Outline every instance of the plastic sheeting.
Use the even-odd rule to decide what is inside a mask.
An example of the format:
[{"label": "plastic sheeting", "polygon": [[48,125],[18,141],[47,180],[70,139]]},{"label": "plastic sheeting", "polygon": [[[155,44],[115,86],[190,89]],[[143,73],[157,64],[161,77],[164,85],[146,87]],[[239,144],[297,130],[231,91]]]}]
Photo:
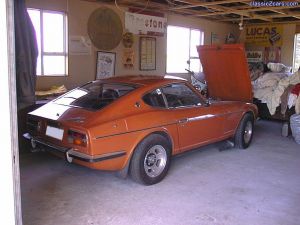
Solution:
[{"label": "plastic sheeting", "polygon": [[292,134],[295,140],[299,145],[300,143],[300,114],[295,114],[290,117],[290,124],[292,132]]}]

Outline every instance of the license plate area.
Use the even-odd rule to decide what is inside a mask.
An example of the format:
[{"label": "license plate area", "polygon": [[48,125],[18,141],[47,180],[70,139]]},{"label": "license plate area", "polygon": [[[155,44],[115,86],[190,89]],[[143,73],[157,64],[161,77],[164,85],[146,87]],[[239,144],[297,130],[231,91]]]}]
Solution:
[{"label": "license plate area", "polygon": [[60,128],[55,127],[48,125],[46,128],[46,136],[47,136],[60,140],[64,139],[63,138],[64,130]]}]

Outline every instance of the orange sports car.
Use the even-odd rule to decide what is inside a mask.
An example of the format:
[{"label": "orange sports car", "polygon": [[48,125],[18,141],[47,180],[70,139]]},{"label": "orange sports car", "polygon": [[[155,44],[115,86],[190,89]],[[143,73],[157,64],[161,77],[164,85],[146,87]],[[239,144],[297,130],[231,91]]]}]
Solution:
[{"label": "orange sports car", "polygon": [[[219,82],[217,78],[211,77],[207,80],[211,97],[221,98],[223,94],[226,101],[216,100],[207,100],[188,81],[173,79],[168,79],[156,76],[123,76],[93,81],[72,90],[28,114],[28,129],[33,147],[39,146],[59,155],[63,155],[68,162],[72,162],[95,169],[117,171],[126,176],[128,172],[135,181],[148,185],[154,184],[162,180],[166,175],[170,165],[171,156],[214,142],[234,138],[235,144],[238,148],[247,148],[251,141],[253,133],[253,126],[257,113],[257,107],[250,103],[252,95],[251,90],[241,89],[240,97],[243,101],[229,101],[231,97],[236,98],[232,93],[224,91],[229,82],[225,79],[219,89],[214,86],[211,80]],[[203,60],[201,54],[215,58],[222,51],[233,52],[234,56],[240,55],[241,50],[237,45],[221,49],[206,47],[198,48],[203,66],[208,63],[207,58]],[[213,68],[213,76],[219,76],[221,72],[225,76],[229,71]],[[240,79],[236,82],[249,81],[244,74],[240,74]],[[208,75],[212,72],[204,70]],[[240,66],[247,63],[243,62]],[[240,90],[238,86],[236,91]]]}]

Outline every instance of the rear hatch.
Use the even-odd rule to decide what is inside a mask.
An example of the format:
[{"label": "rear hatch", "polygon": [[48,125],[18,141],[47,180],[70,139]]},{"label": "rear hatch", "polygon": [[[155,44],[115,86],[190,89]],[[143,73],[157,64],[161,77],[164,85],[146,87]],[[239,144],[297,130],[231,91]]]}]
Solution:
[{"label": "rear hatch", "polygon": [[197,48],[205,77],[208,87],[208,92],[210,97],[223,100],[250,102],[252,102],[253,93],[252,92],[252,88],[248,66],[246,58],[244,46],[240,44],[233,44],[229,45],[224,45],[218,46],[214,45],[208,46],[198,46]]},{"label": "rear hatch", "polygon": [[[89,132],[89,123],[102,116],[98,112],[112,104],[122,97],[126,95],[138,87],[137,86],[123,83],[116,83],[97,80],[98,81],[91,82],[78,88],[74,89],[52,101],[29,113],[27,122],[28,126],[28,131],[32,136],[48,141],[57,145],[71,146],[70,141],[70,136],[74,136],[74,132],[78,136],[86,136]],[[86,140],[88,138],[82,138]]]},{"label": "rear hatch", "polygon": [[136,86],[127,84],[119,83],[105,83],[101,81],[95,81],[87,84],[81,87],[72,90],[49,103],[29,113],[30,115],[37,116],[48,119],[53,120],[65,121],[78,122],[82,123],[93,116],[96,111],[100,110],[113,103],[123,96],[136,89]]}]

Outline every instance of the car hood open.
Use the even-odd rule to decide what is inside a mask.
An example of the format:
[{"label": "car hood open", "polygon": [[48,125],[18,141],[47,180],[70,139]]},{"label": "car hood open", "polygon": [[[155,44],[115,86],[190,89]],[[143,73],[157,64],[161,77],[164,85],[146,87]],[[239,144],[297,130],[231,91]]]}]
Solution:
[{"label": "car hood open", "polygon": [[207,83],[208,87],[209,96],[214,98],[218,98],[224,100],[230,100],[248,102],[252,102],[252,89],[249,71],[247,61],[246,59],[244,46],[240,44],[226,44],[228,45],[215,46],[217,45],[205,46],[198,46],[197,48]]}]

